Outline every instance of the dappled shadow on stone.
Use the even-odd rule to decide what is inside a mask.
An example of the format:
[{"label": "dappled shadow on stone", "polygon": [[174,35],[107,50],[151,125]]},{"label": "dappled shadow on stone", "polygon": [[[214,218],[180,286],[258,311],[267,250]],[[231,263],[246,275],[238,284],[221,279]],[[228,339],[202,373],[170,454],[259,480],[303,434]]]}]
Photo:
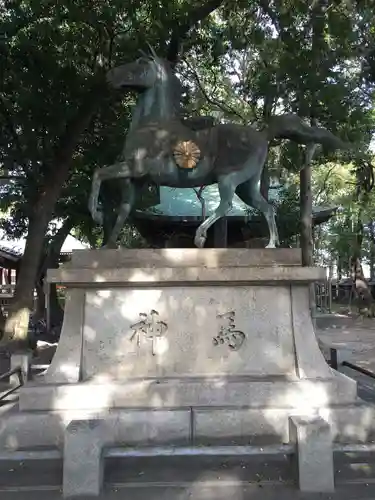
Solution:
[{"label": "dappled shadow on stone", "polygon": [[[243,444],[257,446],[290,443],[289,416],[298,415],[313,419],[319,416],[330,425],[333,439],[365,440],[374,426],[373,409],[357,406],[355,382],[329,369],[317,344],[309,312],[307,283],[313,279],[315,270],[299,268],[289,253],[271,254],[248,251],[195,251],[183,258],[185,250],[174,251],[152,253],[139,255],[140,264],[136,267],[136,253],[129,254],[125,251],[106,251],[73,257],[72,263],[49,277],[67,285],[67,300],[62,336],[54,359],[42,382],[29,385],[21,394],[19,415],[0,432],[0,439],[9,447],[9,436],[17,435],[13,447],[53,446],[62,449],[67,426],[73,421],[103,421],[103,428],[94,435],[104,447],[119,446]],[[254,257],[263,259],[254,266]]]}]

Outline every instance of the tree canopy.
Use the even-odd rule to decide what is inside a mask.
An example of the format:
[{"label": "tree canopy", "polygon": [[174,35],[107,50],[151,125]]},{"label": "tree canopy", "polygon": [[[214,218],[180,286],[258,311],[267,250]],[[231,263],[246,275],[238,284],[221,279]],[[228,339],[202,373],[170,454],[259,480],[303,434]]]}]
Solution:
[{"label": "tree canopy", "polygon": [[[134,0],[78,0],[74,2],[59,0],[4,0],[0,7],[0,163],[1,170],[0,209],[7,214],[1,222],[10,236],[27,235],[27,243],[16,293],[14,311],[24,311],[29,307],[32,290],[46,249],[58,230],[50,223],[57,219],[93,245],[101,244],[103,233],[92,221],[86,209],[93,169],[112,163],[120,153],[136,94],[111,91],[104,77],[109,68],[136,58],[151,45],[159,54],[170,61],[184,86],[183,103],[185,115],[210,114],[220,121],[231,121],[260,127],[274,114],[293,111],[312,123],[321,124],[345,140],[358,143],[358,148],[366,151],[374,134],[375,42],[375,24],[372,2],[357,2],[314,0],[148,0],[141,2]],[[312,177],[314,203],[341,206],[341,211],[329,224],[316,257],[327,261],[327,255],[343,256],[348,250],[349,240],[346,235],[356,233],[361,226],[363,255],[372,256],[374,203],[372,193],[356,193],[359,182],[352,159],[318,150],[313,160]],[[267,178],[275,177],[290,190],[284,205],[291,208],[296,199],[292,187],[300,182],[296,174],[303,165],[303,150],[289,141],[272,145],[263,181],[267,192]],[[134,230],[123,231],[128,244],[134,236]],[[8,332],[14,331],[14,324],[8,322]],[[117,186],[106,195],[111,198]]]}]

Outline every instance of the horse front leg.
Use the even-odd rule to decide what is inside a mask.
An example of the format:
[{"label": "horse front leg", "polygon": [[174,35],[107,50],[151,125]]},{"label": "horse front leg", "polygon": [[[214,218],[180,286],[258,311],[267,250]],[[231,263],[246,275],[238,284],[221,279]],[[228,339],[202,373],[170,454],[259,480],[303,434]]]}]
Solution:
[{"label": "horse front leg", "polygon": [[120,162],[110,166],[97,169],[94,173],[92,183],[91,191],[89,199],[89,203],[88,207],[93,219],[97,224],[102,225],[103,223],[103,215],[101,211],[98,207],[98,202],[101,184],[104,181],[111,179],[129,178],[131,176],[131,172],[126,162]]},{"label": "horse front leg", "polygon": [[237,183],[233,177],[226,176],[219,179],[218,184],[220,199],[220,203],[213,214],[204,221],[197,229],[194,241],[195,245],[199,248],[203,248],[207,238],[207,231],[215,222],[226,215],[232,209],[232,203]]},{"label": "horse front leg", "polygon": [[122,200],[121,205],[119,209],[117,219],[106,244],[104,248],[117,248],[117,240],[126,220],[130,214],[132,209],[134,205],[135,197],[135,187],[131,180],[127,178],[126,184],[122,193]]}]

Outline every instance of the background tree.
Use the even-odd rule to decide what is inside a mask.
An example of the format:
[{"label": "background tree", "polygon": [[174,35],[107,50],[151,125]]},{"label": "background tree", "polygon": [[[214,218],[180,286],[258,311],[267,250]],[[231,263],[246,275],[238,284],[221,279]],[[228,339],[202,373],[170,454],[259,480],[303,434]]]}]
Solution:
[{"label": "background tree", "polygon": [[6,338],[24,340],[33,292],[43,250],[43,242],[49,223],[55,215],[56,204],[69,182],[74,165],[82,164],[92,145],[86,134],[95,132],[95,115],[100,111],[104,116],[124,96],[111,93],[106,85],[105,72],[117,63],[137,57],[141,48],[145,49],[146,40],[152,44],[173,63],[177,61],[181,43],[188,35],[191,29],[221,4],[220,0],[208,0],[204,2],[166,2],[140,2],[100,1],[78,1],[73,3],[31,0],[21,1],[4,1],[0,12],[2,79],[0,86],[1,138],[0,148],[4,170],[16,178],[23,197],[13,201],[12,212],[21,212],[27,223],[26,245],[12,307],[5,328]]},{"label": "background tree", "polygon": [[[186,115],[211,114],[220,122],[252,123],[260,128],[274,113],[292,112],[328,128],[345,140],[368,144],[374,129],[373,96],[374,87],[373,68],[374,16],[369,3],[339,2],[328,4],[320,0],[282,0],[217,0],[173,2],[169,0],[138,2],[79,0],[72,4],[61,1],[13,0],[4,2],[0,8],[0,59],[3,78],[0,84],[0,164],[2,171],[1,205],[9,211],[5,227],[10,235],[28,235],[13,307],[5,329],[7,338],[23,338],[34,287],[57,229],[50,226],[53,219],[70,225],[73,232],[96,246],[102,243],[115,215],[116,187],[103,189],[102,198],[114,202],[103,232],[92,223],[86,207],[93,169],[113,162],[121,149],[135,96],[112,91],[106,86],[105,73],[110,67],[137,58],[140,49],[148,51],[146,41],[173,64],[185,87],[183,102]],[[304,152],[292,142],[273,143],[262,180],[262,193],[267,196],[270,179],[278,179],[281,185],[300,184],[297,174],[304,164]],[[311,184],[315,186],[315,168],[327,173],[333,162],[346,171],[359,165],[349,165],[349,159],[326,151],[317,151],[311,174]],[[359,208],[359,200],[351,200],[337,220],[338,228],[345,221],[353,221]],[[311,241],[311,203],[308,199],[303,216],[308,234],[304,241]],[[361,220],[365,220],[373,199],[369,195],[361,211]],[[318,250],[321,256],[335,245],[333,237]],[[130,226],[123,233],[130,245],[136,233]],[[363,242],[374,225],[363,223]],[[302,188],[310,179],[310,171],[306,168],[302,176]],[[346,238],[337,238],[343,247]],[[333,235],[334,222],[329,227]],[[332,196],[332,203],[340,202]]]}]

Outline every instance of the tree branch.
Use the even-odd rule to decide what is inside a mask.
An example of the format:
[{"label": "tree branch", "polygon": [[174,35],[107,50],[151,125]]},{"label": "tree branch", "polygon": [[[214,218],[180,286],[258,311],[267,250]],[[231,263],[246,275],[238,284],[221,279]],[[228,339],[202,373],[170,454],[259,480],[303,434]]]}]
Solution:
[{"label": "tree branch", "polygon": [[46,186],[54,186],[59,192],[67,178],[69,173],[69,169],[74,151],[78,144],[82,133],[88,126],[92,117],[102,101],[107,89],[104,80],[94,85],[91,91],[87,93],[81,106],[74,117],[66,124],[65,132],[61,138],[55,150],[53,163],[46,180]]},{"label": "tree branch", "polygon": [[286,43],[290,40],[291,36],[286,30],[282,23],[280,21],[277,15],[272,9],[269,4],[269,0],[259,0],[259,5],[264,13],[268,16],[274,26],[278,31],[280,38],[282,42],[288,44]]},{"label": "tree branch", "polygon": [[53,237],[48,241],[48,237],[45,238],[46,250],[42,257],[41,262],[38,273],[38,280],[45,275],[49,267],[53,267],[58,260],[60,255],[61,249],[67,237],[72,229],[74,224],[72,218],[68,217],[63,223],[59,229]]},{"label": "tree branch", "polygon": [[315,199],[318,200],[319,198],[323,193],[326,189],[326,185],[331,174],[335,167],[335,164],[334,166],[330,168],[327,172],[325,177],[323,181],[323,184],[321,188],[317,194],[316,193]]},{"label": "tree branch", "polygon": [[206,0],[206,3],[197,3],[190,9],[181,16],[181,18],[173,21],[173,29],[167,53],[167,59],[173,65],[177,63],[182,41],[185,39],[191,28],[204,19],[223,4],[224,4],[226,0]]},{"label": "tree branch", "polygon": [[221,109],[224,113],[236,115],[244,124],[248,124],[244,117],[231,107],[224,104],[209,97],[200,80],[199,77],[196,72],[190,65],[190,64],[185,61],[185,65],[186,64],[193,75],[194,79],[195,79],[197,84],[205,99],[211,104]]},{"label": "tree branch", "polygon": [[0,175],[0,181],[18,181],[23,180],[21,181],[26,181],[26,177],[22,176],[12,175]]}]

